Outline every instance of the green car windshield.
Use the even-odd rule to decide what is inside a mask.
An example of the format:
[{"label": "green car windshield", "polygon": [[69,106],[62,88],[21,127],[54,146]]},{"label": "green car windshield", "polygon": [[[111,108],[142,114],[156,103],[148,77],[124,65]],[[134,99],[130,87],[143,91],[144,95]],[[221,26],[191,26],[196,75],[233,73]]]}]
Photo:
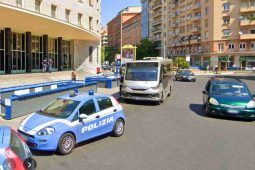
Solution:
[{"label": "green car windshield", "polygon": [[45,108],[38,111],[37,113],[47,116],[61,118],[66,118],[70,116],[79,104],[80,102],[78,101],[62,99],[56,99],[55,101],[50,104]]},{"label": "green car windshield", "polygon": [[212,89],[212,94],[228,95],[233,96],[248,96],[250,93],[247,87],[248,86],[236,84],[224,83],[216,83],[218,84],[213,84]]}]

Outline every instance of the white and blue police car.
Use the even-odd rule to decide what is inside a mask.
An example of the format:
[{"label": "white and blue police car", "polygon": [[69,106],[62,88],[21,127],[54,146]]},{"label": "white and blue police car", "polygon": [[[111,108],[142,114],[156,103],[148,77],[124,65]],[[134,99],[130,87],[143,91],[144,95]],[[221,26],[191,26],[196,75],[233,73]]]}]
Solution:
[{"label": "white and blue police car", "polygon": [[113,135],[118,137],[122,135],[124,131],[125,119],[125,115],[122,107],[115,98],[109,95],[94,94],[93,90],[88,93],[68,94],[58,98],[44,108],[33,113],[21,122],[18,131],[25,139],[29,147],[36,150],[49,151],[57,151],[61,154],[65,155],[70,154],[77,143],[105,134],[112,133]]}]

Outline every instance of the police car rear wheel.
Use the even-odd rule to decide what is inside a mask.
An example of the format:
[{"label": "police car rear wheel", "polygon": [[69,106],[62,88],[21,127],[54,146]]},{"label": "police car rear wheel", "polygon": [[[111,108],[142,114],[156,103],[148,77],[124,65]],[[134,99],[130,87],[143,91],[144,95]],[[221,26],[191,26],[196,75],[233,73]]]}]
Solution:
[{"label": "police car rear wheel", "polygon": [[58,152],[63,155],[66,155],[71,153],[75,145],[75,140],[73,135],[69,133],[67,133],[63,135],[60,140],[58,146]]},{"label": "police car rear wheel", "polygon": [[115,124],[114,126],[113,133],[114,136],[117,137],[121,136],[124,132],[124,121],[122,119],[118,119]]}]

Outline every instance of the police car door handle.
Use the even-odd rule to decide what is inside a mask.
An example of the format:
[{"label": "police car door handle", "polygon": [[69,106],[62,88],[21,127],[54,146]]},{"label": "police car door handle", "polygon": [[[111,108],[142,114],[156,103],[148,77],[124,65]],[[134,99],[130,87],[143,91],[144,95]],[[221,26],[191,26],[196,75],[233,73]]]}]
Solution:
[{"label": "police car door handle", "polygon": [[114,109],[113,112],[117,112],[117,109]]},{"label": "police car door handle", "polygon": [[100,118],[99,114],[98,116],[97,114],[96,118]]}]

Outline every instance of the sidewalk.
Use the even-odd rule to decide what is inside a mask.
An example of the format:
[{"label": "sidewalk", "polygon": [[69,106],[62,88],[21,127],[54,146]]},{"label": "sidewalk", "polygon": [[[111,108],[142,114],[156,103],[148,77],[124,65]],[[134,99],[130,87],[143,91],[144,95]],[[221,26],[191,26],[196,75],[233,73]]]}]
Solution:
[{"label": "sidewalk", "polygon": [[[0,118],[0,126],[4,125],[7,126],[8,126],[14,129],[14,130],[18,130],[17,129],[23,119],[24,119],[29,115],[24,115],[26,116],[22,116],[11,120],[6,120],[1,117]],[[112,95],[116,98],[118,99],[119,97],[119,92],[118,94],[119,88],[117,87],[115,88],[110,89],[102,88],[98,88],[98,93],[101,94],[101,93],[106,94]]]},{"label": "sidewalk", "polygon": [[250,74],[255,72],[249,71],[222,71],[217,74],[215,74],[215,72],[208,71],[202,70],[194,70],[193,68],[192,72],[196,75],[227,75],[242,74]]},{"label": "sidewalk", "polygon": [[[73,71],[60,71],[62,72],[43,73],[38,73],[20,74],[1,75],[0,76],[0,88],[6,87],[23,85],[28,84],[33,84],[46,82],[51,81],[66,80],[70,80],[71,78],[71,72]],[[85,78],[85,76],[89,76],[93,75],[92,73],[84,71],[76,71],[77,75],[77,80],[84,80]]]}]

